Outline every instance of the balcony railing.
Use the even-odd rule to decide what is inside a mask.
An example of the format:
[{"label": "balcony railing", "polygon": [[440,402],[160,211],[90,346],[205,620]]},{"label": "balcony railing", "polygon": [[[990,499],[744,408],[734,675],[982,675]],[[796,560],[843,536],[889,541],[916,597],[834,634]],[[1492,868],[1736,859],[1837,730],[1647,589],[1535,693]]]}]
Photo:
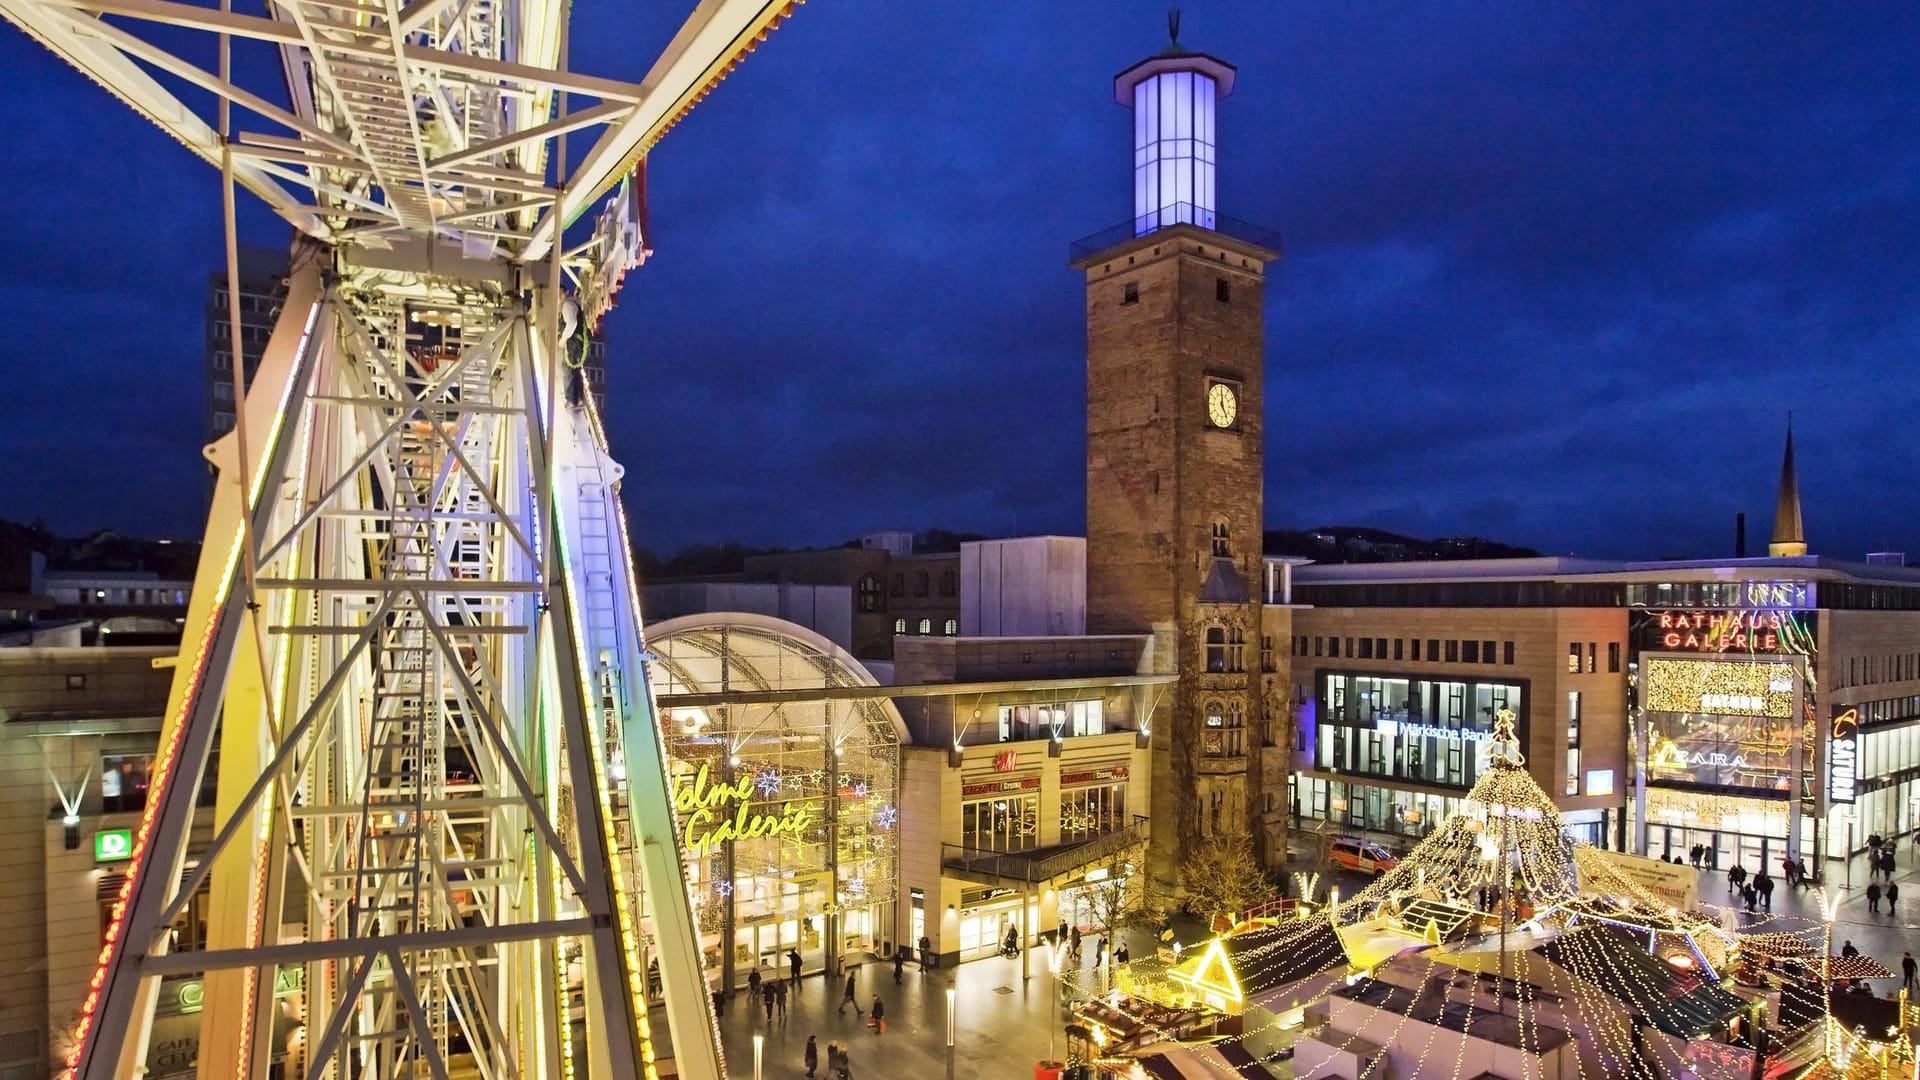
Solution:
[{"label": "balcony railing", "polygon": [[1070,245],[1070,262],[1076,262],[1143,235],[1179,225],[1204,229],[1276,252],[1281,250],[1282,236],[1275,230],[1189,203],[1175,203],[1142,216],[1133,218],[1076,241]]},{"label": "balcony railing", "polygon": [[1091,864],[1145,842],[1148,836],[1148,818],[1136,816],[1127,827],[1079,841],[1024,853],[994,851],[947,843],[942,844],[943,864],[945,868],[979,880],[990,879],[995,883],[1038,884]]}]

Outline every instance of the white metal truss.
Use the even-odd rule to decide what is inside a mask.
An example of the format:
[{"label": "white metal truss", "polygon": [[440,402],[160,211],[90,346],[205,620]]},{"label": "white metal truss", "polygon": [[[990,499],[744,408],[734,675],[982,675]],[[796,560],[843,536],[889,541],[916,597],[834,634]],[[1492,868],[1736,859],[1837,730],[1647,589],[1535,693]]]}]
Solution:
[{"label": "white metal truss", "polygon": [[[623,178],[664,133],[789,15],[797,0],[702,0],[664,53],[638,83],[574,73],[563,67],[566,0],[267,0],[267,14],[248,14],[184,0],[0,0],[0,13],[209,162],[217,165],[231,148],[235,178],[305,233],[324,242],[387,246],[430,234],[461,244],[470,257],[532,261],[547,255],[556,234]],[[292,102],[277,105],[143,35],[164,24],[279,47],[288,70]],[[227,139],[156,73],[232,104],[244,118]],[[602,128],[576,170],[560,176],[551,146],[564,133]],[[574,110],[570,102],[583,96],[596,102]]]},{"label": "white metal truss", "polygon": [[[144,1071],[160,993],[190,977],[200,982],[199,1076],[355,1078],[651,1078],[659,1074],[646,997],[649,967],[657,964],[678,1076],[723,1078],[652,697],[618,479],[589,397],[572,385],[562,326],[598,316],[645,249],[633,187],[573,249],[562,234],[791,11],[795,0],[704,0],[639,83],[576,74],[564,66],[567,0],[268,0],[264,15],[178,0],[0,0],[0,13],[271,206],[303,233],[283,311],[230,434],[208,449],[219,477],[144,816],[75,1037],[66,1075],[130,1080]],[[278,49],[289,76],[286,104],[268,101],[228,78],[230,43]],[[181,27],[219,36],[215,71],[171,48]],[[600,128],[576,169],[565,171],[567,137]],[[211,824],[196,811],[204,788],[216,791]],[[216,122],[174,93],[202,92]]]}]

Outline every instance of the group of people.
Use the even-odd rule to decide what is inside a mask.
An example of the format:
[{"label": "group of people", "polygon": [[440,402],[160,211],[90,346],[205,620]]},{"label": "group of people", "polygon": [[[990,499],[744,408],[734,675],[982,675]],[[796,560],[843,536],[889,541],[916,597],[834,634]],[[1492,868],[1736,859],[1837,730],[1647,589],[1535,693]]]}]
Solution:
[{"label": "group of people", "polygon": [[[826,1050],[827,1080],[851,1080],[850,1057],[847,1046],[837,1041],[829,1041]],[[804,1060],[807,1078],[814,1078],[820,1065],[820,1055],[816,1036],[810,1035],[804,1050]]]},{"label": "group of people", "polygon": [[[903,983],[905,964],[914,950],[907,946],[901,945],[896,947],[893,957],[894,982],[898,985]],[[931,940],[923,934],[919,939],[917,951],[919,970],[924,973],[932,965]]]},{"label": "group of people", "polygon": [[[1890,882],[1896,870],[1895,849],[1894,842],[1877,834],[1868,837],[1868,860],[1869,879],[1882,875]],[[1916,833],[1916,841],[1920,843],[1920,833]]]},{"label": "group of people", "polygon": [[1747,912],[1755,913],[1757,902],[1764,905],[1766,911],[1771,912],[1771,899],[1775,886],[1774,880],[1762,866],[1749,882],[1747,871],[1737,862],[1728,872],[1728,891],[1737,895],[1744,901]]}]

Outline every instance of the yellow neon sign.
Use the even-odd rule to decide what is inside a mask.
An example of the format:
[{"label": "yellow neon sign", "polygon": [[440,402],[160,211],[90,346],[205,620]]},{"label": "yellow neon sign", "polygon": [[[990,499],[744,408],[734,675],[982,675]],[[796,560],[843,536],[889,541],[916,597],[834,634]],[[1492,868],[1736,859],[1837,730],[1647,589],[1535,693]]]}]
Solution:
[{"label": "yellow neon sign", "polygon": [[[812,813],[808,807],[791,803],[783,804],[777,814],[756,813],[750,805],[754,787],[754,777],[743,776],[727,784],[710,781],[710,766],[702,764],[690,784],[683,778],[677,778],[674,794],[675,807],[684,817],[683,845],[692,855],[702,855],[737,839],[751,839],[766,836],[782,836],[799,839],[811,821]],[[733,809],[730,818],[724,814],[730,805]]]}]

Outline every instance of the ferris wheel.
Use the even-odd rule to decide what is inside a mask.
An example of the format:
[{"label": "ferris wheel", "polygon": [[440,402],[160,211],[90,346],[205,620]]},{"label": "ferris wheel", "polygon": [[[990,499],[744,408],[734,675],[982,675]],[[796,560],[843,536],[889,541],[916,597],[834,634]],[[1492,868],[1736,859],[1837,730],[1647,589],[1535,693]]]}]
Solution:
[{"label": "ferris wheel", "polygon": [[[265,0],[263,12],[178,0],[0,0],[1,14],[221,171],[226,193],[228,273],[236,278],[235,191],[249,190],[298,230],[284,305],[229,432],[206,451],[219,475],[142,821],[75,1031],[64,1034],[66,1075],[106,1078],[153,1073],[157,1029],[197,1034],[198,1076],[655,1078],[664,1044],[648,1023],[652,995],[663,996],[678,1076],[725,1076],[677,845],[619,484],[591,396],[579,392],[568,341],[607,311],[625,273],[647,257],[643,161],[660,138],[793,11],[794,0],[703,0],[638,83],[574,72],[567,63],[568,0]],[[234,49],[277,50],[289,93],[271,102],[234,79]],[[182,29],[213,36],[217,63],[196,62]],[[614,189],[586,238],[565,232]],[[213,103],[198,110],[173,89],[189,88]]]}]

